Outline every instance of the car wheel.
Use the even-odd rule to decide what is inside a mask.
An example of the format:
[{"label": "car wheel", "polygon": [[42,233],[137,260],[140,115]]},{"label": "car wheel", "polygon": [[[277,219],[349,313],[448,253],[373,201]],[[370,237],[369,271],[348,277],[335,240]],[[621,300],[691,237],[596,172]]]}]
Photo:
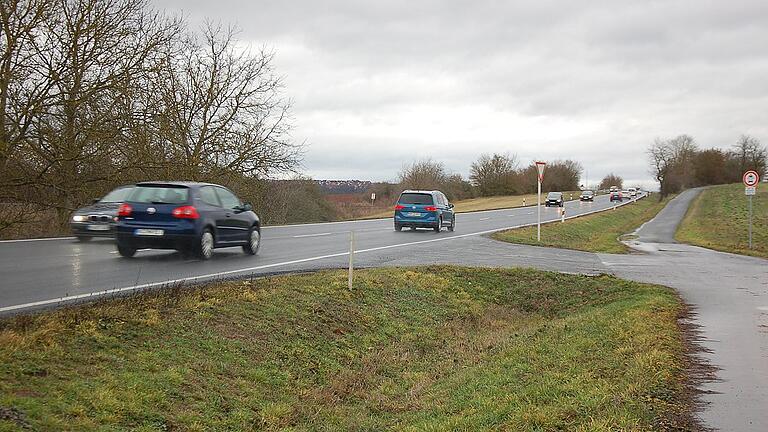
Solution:
[{"label": "car wheel", "polygon": [[244,253],[251,255],[257,255],[260,245],[260,232],[255,226],[250,229],[249,235],[249,241],[247,244],[242,246]]},{"label": "car wheel", "polygon": [[395,223],[394,226],[395,231],[400,232],[402,229],[402,225]]},{"label": "car wheel", "polygon": [[442,229],[442,218],[439,217],[437,221],[437,223],[433,230],[437,233],[439,233]]},{"label": "car wheel", "polygon": [[93,239],[89,236],[78,236],[76,237],[77,241],[82,242],[88,242]]},{"label": "car wheel", "polygon": [[206,228],[202,233],[195,248],[194,252],[197,257],[203,260],[207,260],[211,258],[213,254],[214,244],[214,237],[210,229]]},{"label": "car wheel", "polygon": [[122,245],[118,243],[117,248],[119,254],[123,257],[130,258],[134,256],[136,254],[137,250],[136,248],[127,246],[126,245]]},{"label": "car wheel", "polygon": [[455,226],[455,215],[452,219],[450,226],[448,227],[448,231],[450,232],[454,232]]}]

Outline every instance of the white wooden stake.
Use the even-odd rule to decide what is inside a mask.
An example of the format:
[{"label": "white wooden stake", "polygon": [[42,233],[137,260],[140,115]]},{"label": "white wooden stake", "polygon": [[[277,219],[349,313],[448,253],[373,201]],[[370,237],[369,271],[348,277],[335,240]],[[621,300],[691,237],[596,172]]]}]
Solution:
[{"label": "white wooden stake", "polygon": [[349,257],[348,280],[348,288],[351,292],[353,284],[354,250],[354,231],[350,231],[350,242]]}]

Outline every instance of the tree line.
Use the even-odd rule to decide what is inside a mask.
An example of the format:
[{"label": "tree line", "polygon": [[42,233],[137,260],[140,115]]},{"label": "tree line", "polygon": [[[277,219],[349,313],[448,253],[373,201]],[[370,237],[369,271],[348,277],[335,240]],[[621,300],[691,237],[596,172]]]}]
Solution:
[{"label": "tree line", "polygon": [[741,182],[743,173],[748,170],[756,170],[763,178],[766,173],[766,166],[768,159],[768,150],[756,138],[743,134],[729,150],[711,149],[700,149],[694,138],[688,135],[680,135],[670,139],[657,138],[648,150],[651,173],[659,184],[661,197],[692,187]]},{"label": "tree line", "polygon": [[263,179],[276,174],[296,171],[301,159],[301,146],[293,143],[289,135],[292,126],[289,100],[284,96],[282,79],[274,72],[272,51],[242,47],[234,28],[208,22],[199,29],[189,28],[181,18],[162,14],[151,7],[148,0],[5,0],[0,3],[0,211],[0,230],[28,220],[33,212],[52,213],[57,226],[64,226],[71,211],[116,186],[143,180],[174,179],[205,181],[236,185],[238,192],[255,201]]},{"label": "tree line", "polygon": [[[480,197],[534,193],[537,189],[537,170],[534,164],[523,166],[518,162],[517,156],[508,154],[483,154],[470,165],[470,176],[465,180],[460,174],[448,172],[444,164],[430,159],[416,161],[404,166],[399,174],[397,189],[440,189],[452,200]],[[578,190],[582,168],[579,163],[571,160],[548,162],[542,186],[542,191],[555,191]]]}]

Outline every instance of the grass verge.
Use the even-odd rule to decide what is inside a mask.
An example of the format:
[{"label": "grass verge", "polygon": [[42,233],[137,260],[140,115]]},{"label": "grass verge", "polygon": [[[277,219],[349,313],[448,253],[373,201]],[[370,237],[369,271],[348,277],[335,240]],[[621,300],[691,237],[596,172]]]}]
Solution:
[{"label": "grass verge", "polygon": [[541,242],[536,241],[536,227],[527,227],[499,232],[492,235],[493,239],[515,243],[563,248],[593,252],[610,253],[625,253],[630,249],[625,245],[616,239],[621,236],[634,230],[644,223],[653,218],[668,202],[669,198],[660,202],[654,197],[648,197],[615,209],[567,220],[563,223],[557,222],[542,225],[541,232]]},{"label": "grass verge", "polygon": [[701,192],[692,203],[676,234],[678,241],[721,251],[768,258],[768,185],[760,184],[757,188],[757,195],[753,196],[753,248],[749,249],[748,238],[748,197],[744,195],[744,184],[731,184],[710,187]]},{"label": "grass verge", "polygon": [[346,290],[346,273],[341,271],[223,283],[192,290],[164,290],[31,316],[21,316],[0,321],[0,431],[27,426],[36,430],[420,430],[663,430],[693,426],[684,373],[685,347],[676,319],[684,308],[670,289],[603,276],[590,278],[524,269],[501,270],[449,267],[360,270],[353,291]]}]

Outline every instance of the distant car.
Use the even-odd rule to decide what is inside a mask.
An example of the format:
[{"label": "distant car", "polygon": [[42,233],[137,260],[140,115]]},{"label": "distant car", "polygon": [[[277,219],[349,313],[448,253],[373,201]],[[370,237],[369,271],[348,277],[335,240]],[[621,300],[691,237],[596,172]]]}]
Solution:
[{"label": "distant car", "polygon": [[617,201],[623,201],[623,196],[621,191],[612,191],[614,192],[610,192],[610,199],[609,197],[610,202]]},{"label": "distant car", "polygon": [[227,188],[216,184],[184,182],[146,182],[137,184],[118,209],[117,239],[117,251],[124,257],[133,257],[139,248],[175,249],[185,254],[190,254],[205,260],[211,258],[214,248],[240,246],[246,254],[257,255],[261,242],[259,217],[253,212],[251,205],[243,202]]},{"label": "distant car", "polygon": [[619,191],[619,188],[616,186],[611,186],[609,190],[609,192],[614,192]]},{"label": "distant car", "polygon": [[563,207],[564,203],[563,192],[549,192],[546,198],[545,203],[546,207],[554,206]]},{"label": "distant car", "polygon": [[583,190],[580,196],[580,201],[594,201],[594,197],[595,195],[593,191],[589,190]]},{"label": "distant car", "polygon": [[628,190],[630,197],[636,197],[638,194],[638,192],[636,188],[629,188]]},{"label": "distant car", "polygon": [[445,225],[449,231],[455,231],[455,218],[454,205],[449,202],[447,198],[442,192],[435,190],[428,191],[422,190],[406,190],[401,193],[394,208],[394,227],[395,231],[401,231],[404,226],[412,229],[423,228],[430,228],[439,233]]},{"label": "distant car", "polygon": [[124,185],[116,188],[101,198],[93,200],[92,204],[78,209],[73,214],[70,220],[70,227],[72,232],[78,241],[84,242],[89,241],[95,237],[115,237],[116,219],[118,208],[125,198],[133,189],[134,185]]}]

